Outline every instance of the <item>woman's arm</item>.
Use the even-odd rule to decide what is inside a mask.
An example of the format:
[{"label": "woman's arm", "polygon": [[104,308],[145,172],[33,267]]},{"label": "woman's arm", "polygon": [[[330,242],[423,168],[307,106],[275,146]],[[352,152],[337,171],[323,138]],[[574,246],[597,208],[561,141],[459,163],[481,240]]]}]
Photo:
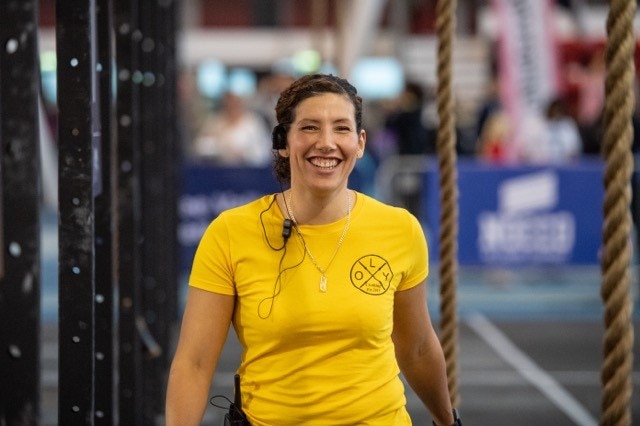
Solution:
[{"label": "woman's arm", "polygon": [[221,295],[196,288],[190,286],[177,347],[171,366],[168,383],[166,405],[166,426],[175,426],[199,425],[203,417],[214,372],[230,326],[234,307],[234,296]]},{"label": "woman's arm", "polygon": [[426,284],[424,283],[407,290],[396,292],[394,306],[394,327],[392,336],[395,346],[396,355],[400,369],[411,387],[429,410],[438,425],[450,425],[454,422],[447,381],[445,361],[440,343],[431,323],[426,304]]}]

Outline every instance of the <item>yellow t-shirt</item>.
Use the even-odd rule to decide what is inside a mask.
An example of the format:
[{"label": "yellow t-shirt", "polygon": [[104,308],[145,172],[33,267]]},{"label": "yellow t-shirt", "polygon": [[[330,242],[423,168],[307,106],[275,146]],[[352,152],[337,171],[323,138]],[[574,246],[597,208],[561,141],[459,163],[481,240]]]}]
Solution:
[{"label": "yellow t-shirt", "polygon": [[243,407],[253,426],[319,425],[410,425],[411,421],[405,409],[406,400],[392,341],[394,293],[422,283],[428,274],[428,257],[425,237],[417,219],[406,210],[386,205],[359,193],[351,214],[350,225],[340,249],[326,272],[327,281],[326,292],[320,289],[321,274],[305,252],[304,243],[320,267],[326,268],[344,229],[346,218],[327,225],[301,226],[299,232],[295,230],[283,249],[282,226],[284,218],[271,195],[222,213],[208,227],[197,249],[189,285],[214,292],[237,296],[233,324],[243,349],[240,368]]}]

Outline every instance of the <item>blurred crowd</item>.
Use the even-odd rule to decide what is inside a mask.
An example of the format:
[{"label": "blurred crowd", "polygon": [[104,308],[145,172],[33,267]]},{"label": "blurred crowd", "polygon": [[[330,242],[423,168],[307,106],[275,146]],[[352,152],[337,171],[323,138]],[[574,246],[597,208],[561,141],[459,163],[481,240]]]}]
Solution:
[{"label": "blurred crowd", "polygon": [[[564,89],[537,111],[526,116],[521,123],[523,136],[517,147],[509,146],[512,141],[513,124],[511,117],[502,104],[499,92],[499,77],[495,74],[487,80],[483,98],[471,119],[459,121],[456,133],[456,149],[458,156],[473,158],[493,164],[565,164],[589,156],[599,156],[603,134],[604,81],[605,77],[604,51],[600,48],[586,58],[565,64],[563,77]],[[206,99],[197,95],[194,82],[186,77],[183,83],[183,99],[187,113],[184,117],[186,138],[190,141],[188,152],[192,157],[226,165],[267,166],[271,161],[271,130],[275,124],[274,106],[280,92],[295,79],[294,75],[275,71],[259,76],[255,92],[249,95],[244,95],[228,90],[215,99]],[[365,100],[364,124],[367,131],[367,156],[359,166],[365,175],[372,176],[379,165],[387,158],[398,155],[435,155],[438,123],[435,87],[407,79],[401,92],[396,97],[385,99]],[[511,156],[505,155],[510,148]]]}]

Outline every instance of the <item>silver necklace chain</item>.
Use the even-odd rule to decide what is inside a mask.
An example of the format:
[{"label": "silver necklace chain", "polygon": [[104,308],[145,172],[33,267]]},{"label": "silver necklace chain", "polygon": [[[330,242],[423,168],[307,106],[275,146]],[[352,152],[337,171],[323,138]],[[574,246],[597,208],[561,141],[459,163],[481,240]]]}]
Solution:
[{"label": "silver necklace chain", "polygon": [[320,290],[325,293],[327,289],[327,278],[326,273],[331,265],[344,241],[346,235],[350,225],[351,209],[351,205],[349,192],[347,189],[347,217],[345,226],[339,239],[336,247],[327,265],[324,269],[319,265],[307,246],[302,235],[299,230],[297,221],[293,213],[292,200],[292,191],[289,192],[288,201],[285,205],[290,218],[296,226],[298,236],[301,241],[305,251],[314,266],[321,273],[320,284]]}]

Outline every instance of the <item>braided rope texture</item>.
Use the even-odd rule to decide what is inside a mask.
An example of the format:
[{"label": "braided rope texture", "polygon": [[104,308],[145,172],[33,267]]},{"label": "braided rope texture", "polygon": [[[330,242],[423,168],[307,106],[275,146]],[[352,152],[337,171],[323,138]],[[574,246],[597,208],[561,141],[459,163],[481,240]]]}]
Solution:
[{"label": "braided rope texture", "polygon": [[453,40],[455,32],[455,0],[438,0],[436,27],[438,39],[437,92],[437,106],[439,121],[437,144],[439,163],[441,213],[440,218],[440,267],[441,321],[440,338],[445,358],[449,389],[452,405],[459,406],[457,357],[458,351],[456,299],[457,258],[458,208],[457,204],[458,192],[457,186],[455,121],[452,91],[452,62]]},{"label": "braided rope texture", "polygon": [[629,268],[631,257],[630,236],[632,228],[630,213],[632,161],[631,144],[633,136],[632,117],[634,106],[633,86],[635,75],[633,57],[635,45],[633,22],[636,6],[635,0],[611,0],[607,23],[608,39],[605,54],[607,69],[605,84],[606,99],[604,109],[604,127],[603,153],[605,160],[604,185],[605,193],[603,208],[604,217],[603,232],[603,256],[601,261],[602,277],[601,296],[603,300],[605,330],[603,346],[604,360],[601,371],[602,393],[602,410],[600,424],[604,426],[631,425],[631,401],[632,389],[631,376],[633,360],[633,337]]}]

